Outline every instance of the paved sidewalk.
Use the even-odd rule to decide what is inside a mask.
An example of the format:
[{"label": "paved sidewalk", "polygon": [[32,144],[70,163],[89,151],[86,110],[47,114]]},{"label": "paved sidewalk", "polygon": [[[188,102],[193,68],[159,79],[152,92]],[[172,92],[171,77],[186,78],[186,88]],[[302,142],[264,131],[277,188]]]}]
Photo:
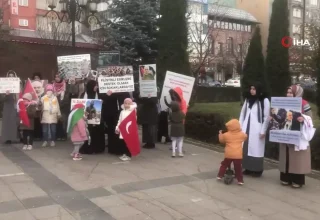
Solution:
[{"label": "paved sidewalk", "polygon": [[101,155],[85,155],[82,161],[72,161],[70,157],[71,145],[61,143],[53,148],[41,148],[38,142],[34,150],[26,152],[21,151],[21,146],[0,146],[0,220],[107,220],[111,219],[124,220],[223,220],[314,220],[319,219],[320,209],[320,181],[307,177],[307,186],[301,189],[293,189],[279,185],[279,171],[269,166],[261,179],[245,178],[245,186],[232,185],[228,186],[214,180],[223,154],[189,144],[185,144],[186,154],[184,158],[171,158],[167,145],[157,145],[157,149],[151,150],[143,150],[142,154],[130,162],[121,162],[118,158],[107,154]]}]

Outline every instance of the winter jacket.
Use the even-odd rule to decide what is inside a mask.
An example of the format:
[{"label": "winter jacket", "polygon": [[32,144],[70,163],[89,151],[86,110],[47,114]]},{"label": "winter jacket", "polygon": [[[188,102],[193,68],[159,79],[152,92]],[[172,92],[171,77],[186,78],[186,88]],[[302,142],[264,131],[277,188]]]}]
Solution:
[{"label": "winter jacket", "polygon": [[80,119],[76,125],[75,125],[71,134],[71,141],[74,142],[84,142],[89,139],[87,129],[87,125],[84,119],[82,119],[84,118]]},{"label": "winter jacket", "polygon": [[169,119],[171,123],[171,129],[170,136],[173,137],[182,137],[185,135],[184,122],[185,114],[181,111],[179,103],[175,101],[172,101],[171,104],[171,113],[169,117]]},{"label": "winter jacket", "polygon": [[41,98],[42,110],[42,118],[41,123],[44,124],[56,124],[58,121],[58,119],[61,115],[59,103],[57,97],[53,95],[52,97],[49,97],[46,95]]},{"label": "winter jacket", "polygon": [[246,134],[242,132],[239,121],[237,119],[233,119],[226,123],[226,126],[228,131],[227,132],[223,134],[219,134],[219,139],[220,143],[225,144],[225,158],[230,159],[242,159],[243,155],[243,142],[247,139],[247,135]]},{"label": "winter jacket", "polygon": [[[134,102],[128,110],[123,109],[120,113],[119,118],[115,131],[119,131],[119,127],[121,123],[131,112],[137,108],[137,104],[135,103]],[[120,131],[119,138],[122,139],[123,139],[123,135],[122,137],[121,133]],[[121,107],[123,108],[123,104]]]},{"label": "winter jacket", "polygon": [[34,130],[34,119],[36,116],[36,111],[37,113],[36,106],[36,105],[29,104],[31,105],[27,106],[27,114],[29,119],[30,127],[28,127],[25,125],[20,123],[20,126],[19,126],[21,130]]}]

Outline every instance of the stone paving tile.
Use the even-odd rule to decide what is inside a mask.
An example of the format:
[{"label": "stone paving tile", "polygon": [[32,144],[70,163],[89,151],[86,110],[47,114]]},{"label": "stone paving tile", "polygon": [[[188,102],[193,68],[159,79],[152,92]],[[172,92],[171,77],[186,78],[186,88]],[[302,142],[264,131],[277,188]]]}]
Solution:
[{"label": "stone paving tile", "polygon": [[110,215],[106,216],[106,212],[102,209],[96,209],[88,211],[79,214],[79,220],[116,220],[115,218]]},{"label": "stone paving tile", "polygon": [[18,211],[23,210],[25,209],[22,203],[18,200],[13,200],[11,201],[1,202],[0,205],[0,214],[12,212],[14,212]]},{"label": "stone paving tile", "polygon": [[4,214],[0,214],[0,219],[3,220],[35,220],[37,219],[33,217],[28,210],[19,210],[21,211],[12,212]]},{"label": "stone paving tile", "polygon": [[112,195],[112,193],[103,188],[99,187],[101,188],[97,188],[81,191],[81,192],[86,198],[90,199],[95,198],[108,196]]},{"label": "stone paving tile", "polygon": [[90,200],[98,206],[101,207],[109,207],[122,205],[126,205],[127,203],[118,196],[120,195],[113,195],[109,196],[96,198],[94,198]]},{"label": "stone paving tile", "polygon": [[72,215],[68,214],[65,214],[67,215],[63,215],[51,218],[43,219],[39,219],[42,220],[76,220],[76,217],[75,219]]},{"label": "stone paving tile", "polygon": [[41,197],[37,197],[29,198],[21,200],[22,203],[26,209],[38,208],[40,207],[54,205],[55,203],[52,199],[52,198],[47,196],[43,196]]},{"label": "stone paving tile", "polygon": [[138,210],[131,206],[127,205],[118,205],[120,206],[105,207],[101,208],[111,215],[116,219],[126,218],[128,217],[132,217],[136,215],[143,214],[142,212]]},{"label": "stone paving tile", "polygon": [[117,219],[119,220],[155,220],[149,216],[145,214],[141,213],[142,214],[138,214],[133,216],[121,218]]},{"label": "stone paving tile", "polygon": [[4,185],[0,185],[0,203],[3,202],[9,201],[17,199],[17,198],[14,193],[13,193],[9,187],[9,186],[2,184]]},{"label": "stone paving tile", "polygon": [[29,209],[29,212],[37,219],[45,219],[57,217],[64,216],[68,215],[69,213],[59,205],[50,205],[48,206],[41,207],[39,208],[35,208]]},{"label": "stone paving tile", "polygon": [[8,185],[12,184],[13,183],[18,183],[31,182],[34,180],[27,175],[18,175],[18,176],[2,177],[2,181]]},{"label": "stone paving tile", "polygon": [[10,187],[11,189],[19,199],[23,199],[35,197],[46,196],[47,194],[33,182],[26,182],[24,183],[14,183],[10,184]]},{"label": "stone paving tile", "polygon": [[212,214],[214,214],[211,210],[204,208],[192,202],[190,203],[191,202],[179,205],[175,205],[171,206],[171,208],[188,217],[197,217],[204,216]]}]

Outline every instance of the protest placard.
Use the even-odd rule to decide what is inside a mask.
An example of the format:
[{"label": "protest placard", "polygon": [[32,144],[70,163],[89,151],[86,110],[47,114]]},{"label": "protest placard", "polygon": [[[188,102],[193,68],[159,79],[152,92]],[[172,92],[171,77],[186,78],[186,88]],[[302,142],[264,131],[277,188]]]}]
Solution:
[{"label": "protest placard", "polygon": [[96,125],[100,124],[101,120],[102,102],[102,100],[98,99],[72,99],[71,102],[71,109],[77,104],[83,104],[85,107],[85,114],[87,115],[88,123],[89,124],[96,124]]},{"label": "protest placard", "polygon": [[98,80],[99,89],[99,93],[106,93],[110,91],[114,93],[125,92],[130,92],[134,91],[134,86],[133,71],[132,66],[107,66],[109,67],[98,68],[97,70],[99,75]]},{"label": "protest placard", "polygon": [[20,93],[20,78],[12,77],[2,77],[4,78],[0,78],[0,93],[3,94],[7,93],[7,91],[11,93],[17,94]]},{"label": "protest placard", "polygon": [[301,116],[302,106],[302,97],[271,97],[271,110],[270,114],[271,118],[270,123],[270,136],[269,138],[270,142],[282,143],[289,144],[299,145],[301,136],[300,129],[300,122],[296,119]]},{"label": "protest placard", "polygon": [[164,111],[169,108],[165,105],[164,99],[165,95],[169,103],[171,101],[169,93],[169,90],[174,88],[179,87],[182,89],[184,98],[187,104],[189,103],[191,96],[195,80],[195,78],[193,77],[188,76],[176,73],[169,71],[167,71],[163,86],[160,100],[161,110]]},{"label": "protest placard", "polygon": [[98,63],[98,67],[103,67],[111,65],[119,65],[120,61],[120,52],[118,51],[101,51],[99,52]]},{"label": "protest placard", "polygon": [[140,96],[143,97],[157,97],[157,93],[156,68],[156,64],[148,64],[144,65],[140,65],[139,68],[139,84]]},{"label": "protest placard", "polygon": [[58,67],[58,72],[67,79],[73,78],[76,79],[86,77],[91,70],[91,59],[90,54],[79,54],[81,55],[77,55],[59,56],[57,57]]}]

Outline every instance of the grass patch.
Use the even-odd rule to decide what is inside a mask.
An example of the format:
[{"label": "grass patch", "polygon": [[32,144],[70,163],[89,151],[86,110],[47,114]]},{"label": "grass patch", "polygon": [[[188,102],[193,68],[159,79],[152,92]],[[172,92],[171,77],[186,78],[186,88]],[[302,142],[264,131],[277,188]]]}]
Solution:
[{"label": "grass patch", "polygon": [[[224,116],[225,118],[229,120],[233,118],[239,119],[241,109],[240,102],[223,102],[219,103],[196,103],[191,107],[189,111],[195,112],[210,113],[218,113]],[[310,103],[312,109],[314,126],[316,127],[320,126],[320,121],[318,117],[317,116],[317,112],[318,110],[315,104]]]}]

